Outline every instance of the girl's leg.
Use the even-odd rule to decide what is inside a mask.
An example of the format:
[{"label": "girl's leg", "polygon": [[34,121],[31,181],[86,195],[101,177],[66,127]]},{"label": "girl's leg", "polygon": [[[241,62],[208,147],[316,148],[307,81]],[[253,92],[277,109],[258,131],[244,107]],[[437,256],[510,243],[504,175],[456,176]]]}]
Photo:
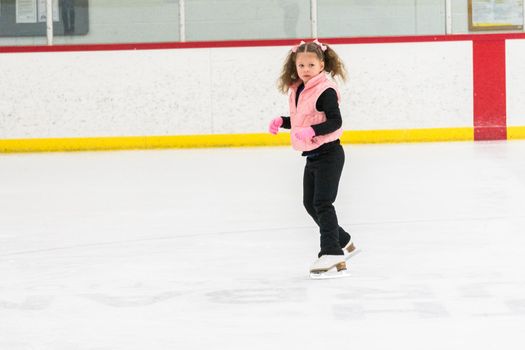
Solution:
[{"label": "girl's leg", "polygon": [[307,212],[313,219],[319,225],[313,202],[314,192],[314,175],[313,171],[309,168],[309,161],[307,158],[307,163],[304,170],[303,181],[303,204]]},{"label": "girl's leg", "polygon": [[[320,228],[319,222],[316,211],[313,204],[315,188],[314,187],[314,176],[312,171],[306,165],[303,180],[303,204],[307,212],[312,218]],[[339,240],[339,244],[341,248],[345,247],[349,243],[351,238],[350,234],[345,231],[342,227],[338,226]]]},{"label": "girl's leg", "polygon": [[[319,167],[317,164],[318,159],[314,157],[315,158],[307,159],[307,163],[304,170],[303,183],[303,204],[306,210],[319,227],[321,227],[316,210],[314,206],[314,200],[316,176]],[[346,246],[350,241],[351,237],[343,228],[341,228],[338,224],[338,234],[339,246],[342,248]],[[342,161],[344,166],[344,152],[341,147],[342,155]],[[338,185],[339,181],[337,179],[336,184]],[[340,177],[340,170],[339,172],[339,179]]]},{"label": "girl's leg", "polygon": [[351,235],[342,228],[339,225],[339,244],[341,248],[343,248],[349,243],[351,239]]},{"label": "girl's leg", "polygon": [[304,200],[305,206],[320,228],[321,240],[321,250],[318,256],[327,255],[339,255],[343,254],[341,244],[343,247],[350,241],[350,236],[343,229],[339,227],[336,213],[333,204],[337,195],[339,182],[344,163],[344,152],[342,147],[338,147],[329,153],[324,154],[308,159],[305,171],[305,193]]}]

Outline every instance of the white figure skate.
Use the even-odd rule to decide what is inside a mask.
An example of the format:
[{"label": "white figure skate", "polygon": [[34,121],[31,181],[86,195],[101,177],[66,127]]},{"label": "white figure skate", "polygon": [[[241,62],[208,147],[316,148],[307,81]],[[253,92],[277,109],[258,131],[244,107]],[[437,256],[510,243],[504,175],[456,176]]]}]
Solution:
[{"label": "white figure skate", "polygon": [[[313,264],[310,269],[310,278],[315,279],[334,278],[341,277],[345,274],[346,270],[346,260],[344,255],[324,255],[317,259]],[[336,271],[330,271],[335,268]]]},{"label": "white figure skate", "polygon": [[311,266],[310,271],[310,279],[324,279],[339,278],[344,277],[349,275],[346,268],[346,261],[360,252],[355,246],[351,240],[343,249],[344,255],[325,255],[320,258]]}]

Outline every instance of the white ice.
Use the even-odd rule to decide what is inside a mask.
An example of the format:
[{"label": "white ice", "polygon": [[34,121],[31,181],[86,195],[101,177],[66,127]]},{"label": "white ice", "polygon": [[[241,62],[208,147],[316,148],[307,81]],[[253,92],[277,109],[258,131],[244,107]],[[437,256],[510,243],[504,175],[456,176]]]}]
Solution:
[{"label": "white ice", "polygon": [[318,230],[301,205],[303,158],[287,147],[265,148],[64,153],[0,155],[0,350],[279,349],[440,349],[525,349],[525,142],[514,141],[345,146],[347,158],[336,205],[341,226],[348,229],[362,252],[349,263],[350,277],[335,280],[309,281],[307,272],[318,251]]}]

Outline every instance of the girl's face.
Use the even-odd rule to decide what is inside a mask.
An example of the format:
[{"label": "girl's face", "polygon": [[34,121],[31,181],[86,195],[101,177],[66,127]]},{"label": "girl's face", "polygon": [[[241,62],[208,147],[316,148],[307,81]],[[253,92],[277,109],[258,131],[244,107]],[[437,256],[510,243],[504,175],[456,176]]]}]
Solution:
[{"label": "girl's face", "polygon": [[316,54],[312,52],[301,52],[296,54],[296,69],[298,76],[305,84],[311,79],[316,76],[324,70],[324,62],[318,58]]}]

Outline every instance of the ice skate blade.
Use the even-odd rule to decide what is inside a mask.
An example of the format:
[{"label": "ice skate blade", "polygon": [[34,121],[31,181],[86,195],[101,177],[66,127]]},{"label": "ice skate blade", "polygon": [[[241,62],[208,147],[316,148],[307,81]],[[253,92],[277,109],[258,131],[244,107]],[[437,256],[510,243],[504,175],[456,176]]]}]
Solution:
[{"label": "ice skate blade", "polygon": [[334,279],[346,277],[350,276],[350,273],[346,270],[342,270],[340,271],[336,271],[316,272],[310,272],[310,279],[316,280],[327,279]]}]

